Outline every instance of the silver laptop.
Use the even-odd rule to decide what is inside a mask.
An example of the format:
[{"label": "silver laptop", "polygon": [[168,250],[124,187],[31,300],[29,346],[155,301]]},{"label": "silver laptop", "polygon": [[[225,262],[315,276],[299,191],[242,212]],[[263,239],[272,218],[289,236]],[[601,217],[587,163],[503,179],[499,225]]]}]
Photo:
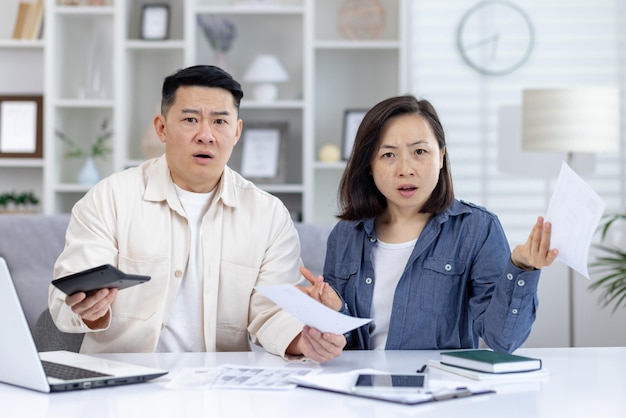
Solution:
[{"label": "silver laptop", "polygon": [[2,382],[43,392],[55,392],[102,387],[143,382],[164,375],[167,371],[118,362],[67,351],[55,351],[38,353],[12,279],[5,260],[0,256],[0,334],[3,340],[0,346],[0,382]]}]

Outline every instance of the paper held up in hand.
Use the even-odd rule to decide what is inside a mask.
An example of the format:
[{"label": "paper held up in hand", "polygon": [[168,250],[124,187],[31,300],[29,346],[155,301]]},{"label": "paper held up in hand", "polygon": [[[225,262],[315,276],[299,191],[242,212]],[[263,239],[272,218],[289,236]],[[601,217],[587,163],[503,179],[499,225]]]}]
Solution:
[{"label": "paper held up in hand", "polygon": [[588,279],[589,275],[587,265],[591,241],[604,211],[606,204],[598,194],[563,161],[545,219],[552,223],[552,230],[550,247],[559,249],[558,259]]},{"label": "paper held up in hand", "polygon": [[327,332],[337,334],[342,334],[352,330],[370,322],[373,319],[363,318],[357,318],[345,315],[329,308],[310,297],[293,285],[287,284],[273,286],[255,287],[255,289],[263,294],[275,303],[280,306],[299,320],[307,325],[317,329],[322,332]]}]

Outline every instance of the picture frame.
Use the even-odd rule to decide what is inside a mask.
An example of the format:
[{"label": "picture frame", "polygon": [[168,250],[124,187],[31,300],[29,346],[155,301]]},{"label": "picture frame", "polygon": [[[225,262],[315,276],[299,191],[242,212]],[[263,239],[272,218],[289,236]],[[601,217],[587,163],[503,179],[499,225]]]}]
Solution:
[{"label": "picture frame", "polygon": [[234,149],[229,162],[229,166],[239,173],[245,178],[256,183],[272,184],[285,182],[286,174],[287,142],[288,122],[248,122],[244,124],[241,137]]},{"label": "picture frame", "polygon": [[146,40],[164,40],[169,37],[170,9],[169,4],[161,3],[151,3],[142,5],[140,32],[141,39]]},{"label": "picture frame", "polygon": [[342,151],[342,160],[347,161],[349,158],[352,151],[358,128],[363,118],[367,112],[367,109],[348,109],[344,111],[343,128]]},{"label": "picture frame", "polygon": [[43,158],[43,95],[15,95],[13,96],[0,96],[0,158]]}]

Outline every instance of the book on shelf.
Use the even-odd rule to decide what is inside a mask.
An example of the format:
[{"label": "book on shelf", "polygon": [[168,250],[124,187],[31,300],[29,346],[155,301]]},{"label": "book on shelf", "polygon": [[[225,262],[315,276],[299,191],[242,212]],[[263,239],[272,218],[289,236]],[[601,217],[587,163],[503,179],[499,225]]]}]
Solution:
[{"label": "book on shelf", "polygon": [[458,367],[482,372],[493,373],[507,373],[532,371],[541,369],[542,363],[540,359],[483,349],[476,349],[472,350],[463,350],[447,351],[440,353],[441,357],[441,363],[445,365]]},{"label": "book on shelf", "polygon": [[19,2],[17,15],[12,37],[15,39],[38,39],[40,35],[43,23],[44,7],[45,0],[36,0],[33,2]]},{"label": "book on shelf", "polygon": [[23,37],[22,35],[24,31],[25,23],[26,19],[30,12],[30,9],[33,4],[28,2],[19,2],[17,14],[12,36],[13,39],[22,39]]}]

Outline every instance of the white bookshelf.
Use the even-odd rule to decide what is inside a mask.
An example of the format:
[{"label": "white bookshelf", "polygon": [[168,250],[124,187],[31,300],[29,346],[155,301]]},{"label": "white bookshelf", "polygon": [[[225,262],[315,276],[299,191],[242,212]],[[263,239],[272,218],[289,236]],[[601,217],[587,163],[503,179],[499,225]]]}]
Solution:
[{"label": "white bookshelf", "polygon": [[[387,14],[387,29],[378,39],[371,41],[346,40],[337,30],[336,19],[342,0],[275,0],[271,1],[199,0],[162,0],[170,6],[169,38],[161,41],[143,41],[139,35],[142,0],[109,0],[105,6],[65,6],[58,0],[46,0],[44,38],[34,41],[12,41],[10,31],[0,32],[0,59],[12,65],[0,69],[0,94],[16,92],[42,94],[44,98],[44,157],[40,159],[0,159],[0,189],[9,187],[8,175],[19,172],[22,184],[42,197],[42,209],[46,214],[67,212],[89,188],[75,181],[82,162],[65,157],[63,143],[54,135],[57,128],[85,146],[93,140],[104,117],[110,118],[114,134],[110,141],[113,153],[97,163],[103,176],[141,163],[145,158],[142,139],[158,108],[162,78],[180,68],[197,63],[213,64],[215,57],[206,37],[196,23],[197,14],[206,14],[226,18],[234,22],[238,35],[228,56],[228,70],[243,85],[245,95],[240,107],[244,123],[287,122],[286,174],[283,182],[259,183],[260,187],[282,199],[297,219],[309,222],[334,223],[336,187],[346,162],[324,163],[318,161],[318,149],[326,143],[341,145],[344,109],[369,107],[380,99],[403,91],[406,85],[406,31],[402,16],[406,16],[406,0],[380,0]],[[277,55],[289,73],[289,81],[280,84],[278,101],[260,104],[252,99],[252,86],[242,78],[253,58],[260,52]],[[0,7],[0,20],[11,28],[19,0],[6,0]],[[12,79],[23,80],[23,90]],[[39,70],[31,69],[34,62]]]}]

